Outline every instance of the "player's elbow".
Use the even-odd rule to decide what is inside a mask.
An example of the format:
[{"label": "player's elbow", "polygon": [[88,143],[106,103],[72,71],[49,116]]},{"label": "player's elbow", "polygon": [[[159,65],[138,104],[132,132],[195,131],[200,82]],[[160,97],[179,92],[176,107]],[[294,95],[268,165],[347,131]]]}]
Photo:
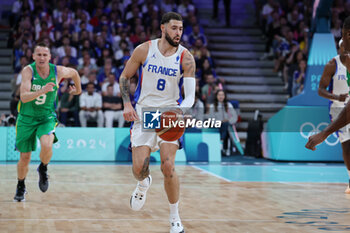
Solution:
[{"label": "player's elbow", "polygon": [[119,83],[121,83],[125,82],[128,78],[122,73],[120,76],[119,81]]},{"label": "player's elbow", "polygon": [[72,68],[69,68],[69,70],[66,74],[66,77],[64,78],[69,78],[73,79],[74,83],[75,82],[79,80],[80,82],[80,76],[77,70]]},{"label": "player's elbow", "polygon": [[77,89],[76,90],[75,95],[80,95],[82,92],[81,88]]},{"label": "player's elbow", "polygon": [[26,103],[30,101],[29,100],[25,98],[26,97],[22,94],[20,94],[20,100],[22,103]]},{"label": "player's elbow", "polygon": [[324,91],[326,91],[326,89],[322,87],[319,87],[318,90],[318,95],[322,97],[324,96]]}]

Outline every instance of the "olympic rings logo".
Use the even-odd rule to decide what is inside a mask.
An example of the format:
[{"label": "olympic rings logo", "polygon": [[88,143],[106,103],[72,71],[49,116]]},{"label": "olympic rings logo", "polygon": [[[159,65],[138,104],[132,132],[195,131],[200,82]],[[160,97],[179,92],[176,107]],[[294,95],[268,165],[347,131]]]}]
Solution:
[{"label": "olympic rings logo", "polygon": [[[322,122],[315,127],[315,126],[313,123],[309,122],[304,122],[300,127],[300,134],[303,138],[307,139],[311,136],[319,132],[328,125],[328,123],[324,122]],[[334,146],[339,143],[339,139],[336,134],[337,133],[334,133],[328,137],[325,141],[326,144],[330,146]],[[333,137],[333,140],[329,140],[332,139]],[[321,128],[322,126],[323,128]]]}]

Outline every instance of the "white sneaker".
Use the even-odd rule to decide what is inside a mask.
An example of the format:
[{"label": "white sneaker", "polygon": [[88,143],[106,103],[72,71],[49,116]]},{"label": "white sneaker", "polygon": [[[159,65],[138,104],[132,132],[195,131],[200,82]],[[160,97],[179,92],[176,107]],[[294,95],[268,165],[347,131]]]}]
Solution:
[{"label": "white sneaker", "polygon": [[143,206],[145,202],[146,198],[146,193],[152,183],[152,178],[150,174],[147,178],[149,179],[149,184],[148,186],[144,186],[139,183],[141,182],[138,182],[136,187],[130,199],[130,205],[131,209],[135,211],[139,211]]},{"label": "white sneaker", "polygon": [[181,222],[181,220],[177,220],[179,221],[170,222],[170,233],[185,233],[183,226]]}]

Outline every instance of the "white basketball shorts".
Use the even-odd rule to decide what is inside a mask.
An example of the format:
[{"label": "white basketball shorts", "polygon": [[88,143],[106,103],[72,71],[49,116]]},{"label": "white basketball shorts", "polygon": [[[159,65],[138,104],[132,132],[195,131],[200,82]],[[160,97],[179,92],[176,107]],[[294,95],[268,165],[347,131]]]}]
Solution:
[{"label": "white basketball shorts", "polygon": [[[337,133],[339,138],[339,141],[342,143],[348,140],[350,140],[350,124],[347,125],[339,130]],[[338,116],[343,109],[342,107],[331,107],[330,109],[330,113],[331,121],[334,121]]]},{"label": "white basketball shorts", "polygon": [[150,148],[152,152],[154,152],[160,149],[160,145],[163,143],[171,143],[180,146],[178,140],[174,141],[165,141],[159,137],[156,133],[154,129],[143,129],[143,126],[141,121],[135,121],[130,132],[130,135],[131,147],[146,146]]}]

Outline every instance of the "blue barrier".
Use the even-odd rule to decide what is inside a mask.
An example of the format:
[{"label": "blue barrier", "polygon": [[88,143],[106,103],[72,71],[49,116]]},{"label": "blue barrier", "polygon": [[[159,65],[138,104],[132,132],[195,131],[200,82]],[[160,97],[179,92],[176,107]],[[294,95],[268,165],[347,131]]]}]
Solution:
[{"label": "blue barrier", "polygon": [[6,160],[7,148],[7,128],[3,127],[0,127],[0,139],[1,137],[0,143],[1,147],[0,145],[0,161],[4,161]]},{"label": "blue barrier", "polygon": [[[57,128],[56,131],[59,141],[53,147],[53,154],[52,161],[107,161],[130,162],[132,158],[128,148],[130,140],[129,128]],[[185,149],[178,150],[176,157],[176,161],[186,162],[189,161],[201,161],[199,162],[221,161],[220,144],[220,140],[219,133],[215,131],[203,132],[200,129],[194,132],[190,129],[184,134]],[[14,150],[15,142],[15,127],[0,127],[0,137],[3,139],[0,145],[0,161],[17,161],[20,153]],[[39,161],[40,144],[38,140],[37,150],[32,153],[32,161]],[[151,161],[160,161],[160,156],[159,151],[151,154]],[[202,145],[198,147],[198,144]]]},{"label": "blue barrier", "polygon": [[187,129],[186,132],[184,142],[184,147],[188,162],[206,162],[208,161],[213,162],[217,162],[221,161],[221,149],[220,136],[217,130],[204,130],[202,131],[193,127],[192,129]]},{"label": "blue barrier", "polygon": [[266,133],[267,151],[264,157],[275,160],[296,161],[342,161],[342,152],[340,143],[335,133],[328,137],[327,140],[318,146],[316,151],[306,150],[305,145],[310,135],[325,128],[330,122],[328,115],[328,107],[286,106],[269,120]]},{"label": "blue barrier", "polygon": [[[52,161],[115,161],[115,138],[114,129],[106,128],[72,128],[69,127],[65,128],[56,128],[56,134],[60,140],[53,145],[53,152]],[[19,152],[14,151],[14,142],[15,138],[14,131],[14,127],[8,127],[8,135],[11,140],[8,144],[8,152],[7,161],[15,161],[19,159]],[[32,154],[32,161],[40,161],[39,152],[40,154],[40,143],[38,139],[37,144],[37,149]]]},{"label": "blue barrier", "polygon": [[115,161],[122,162],[127,162],[132,160],[132,158],[131,154],[128,149],[130,141],[130,129],[128,128],[117,128],[119,129],[115,129],[115,146],[116,150]]}]

